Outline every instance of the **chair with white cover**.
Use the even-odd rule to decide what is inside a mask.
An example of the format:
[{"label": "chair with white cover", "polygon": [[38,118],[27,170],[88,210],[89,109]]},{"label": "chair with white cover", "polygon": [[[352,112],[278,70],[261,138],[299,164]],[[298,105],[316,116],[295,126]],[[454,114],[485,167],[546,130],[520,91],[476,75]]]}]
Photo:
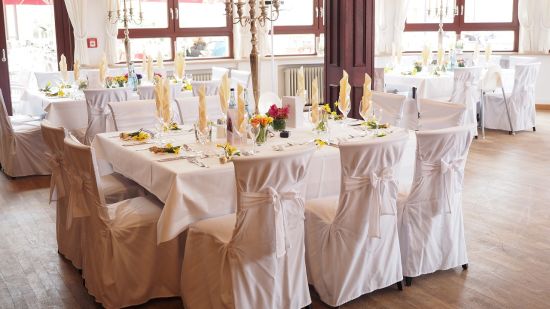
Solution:
[{"label": "chair with white cover", "polygon": [[108,110],[107,105],[108,103],[113,102],[127,101],[130,93],[130,90],[126,88],[116,88],[114,89],[104,89],[84,90],[86,101],[88,117],[88,126],[86,130],[84,141],[89,145],[97,134],[106,132],[107,126],[106,127]]},{"label": "chair with white cover", "polygon": [[236,89],[238,84],[242,85],[245,89],[249,88],[251,73],[247,71],[237,70],[232,69],[231,72],[231,87]]},{"label": "chair with white cover", "polygon": [[211,80],[214,81],[220,81],[225,74],[229,73],[230,70],[226,68],[220,67],[212,67],[211,72]]},{"label": "chair with white cover", "polygon": [[91,147],[79,143],[69,136],[64,142],[65,160],[74,177],[72,182],[78,184],[81,188],[70,193],[70,198],[81,201],[69,207],[69,212],[86,219],[86,224],[81,247],[83,251],[83,275],[88,293],[106,308],[119,308],[144,303],[153,298],[179,296],[179,276],[181,272],[183,249],[181,238],[157,245],[157,224],[163,205],[151,197],[139,197],[125,200],[112,204],[106,202],[95,161],[95,153]]},{"label": "chair with white cover", "polygon": [[464,104],[444,102],[426,99],[419,99],[421,108],[420,112],[420,116],[418,120],[418,130],[433,130],[454,127],[464,125],[464,120],[466,112],[466,107]]},{"label": "chair with white cover", "polygon": [[[512,134],[517,131],[530,130],[536,131],[536,118],[535,101],[536,97],[535,88],[540,68],[540,63],[532,63],[528,64],[516,64],[515,69],[514,87],[511,94],[505,94],[503,90],[503,95],[486,93],[492,89],[484,86],[483,90],[485,94],[483,98],[484,127],[492,129],[505,130]],[[499,86],[497,79],[497,87],[502,85],[501,81]]]},{"label": "chair with white cover", "polygon": [[[176,99],[176,103],[178,107],[180,118],[184,124],[191,123],[195,123],[198,119],[198,113],[199,97],[188,97]],[[206,111],[208,119],[215,122],[218,119],[222,118],[223,116],[220,104],[219,96],[206,96]]]},{"label": "chair with white cover", "polygon": [[372,96],[372,108],[378,120],[382,123],[388,123],[393,126],[400,127],[402,126],[401,122],[403,118],[403,113],[406,97],[402,95],[393,94],[375,91],[373,91]]},{"label": "chair with white cover", "polygon": [[181,295],[185,308],[301,308],[310,304],[310,300],[304,256],[304,201],[307,170],[314,149],[307,148],[276,155],[262,155],[251,157],[234,158],[234,162],[237,187],[237,213],[200,221],[189,226],[181,281],[182,285]]},{"label": "chair with white cover", "polygon": [[454,82],[453,91],[449,102],[464,104],[466,107],[466,113],[464,119],[464,124],[471,125],[473,134],[477,137],[477,104],[480,99],[479,85],[482,69],[481,67],[470,67],[466,68],[454,68]]},{"label": "chair with white cover", "polygon": [[137,87],[137,91],[140,100],[154,100],[155,96],[154,89],[154,85],[140,85]]},{"label": "chair with white cover", "polygon": [[445,270],[462,265],[465,270],[468,263],[464,233],[462,210],[462,194],[465,164],[473,136],[470,125],[439,130],[416,132],[417,144],[415,174],[413,183],[410,193],[400,198],[398,205],[399,235],[403,266],[403,272],[407,286],[411,284],[412,278],[440,270]]},{"label": "chair with white cover", "polygon": [[408,133],[403,132],[387,138],[340,144],[341,172],[340,196],[310,200],[306,204],[306,260],[309,282],[314,286],[322,301],[331,306],[339,306],[369,292],[389,286],[396,283],[400,289],[402,279],[401,258],[397,228],[396,206],[398,191],[397,181],[394,176],[398,171],[398,167],[405,149]]},{"label": "chair with white cover", "polygon": [[44,142],[40,128],[40,122],[36,121],[20,123],[13,123],[8,115],[2,93],[0,89],[0,162],[1,168],[5,174],[11,177],[18,177],[34,175],[49,175],[51,171],[48,164],[47,147]]},{"label": "chair with white cover", "polygon": [[140,100],[138,101],[116,102],[110,102],[108,105],[110,109],[115,131],[124,131],[137,130],[142,128],[145,129],[153,129],[158,123],[156,116],[156,103],[152,100]]}]

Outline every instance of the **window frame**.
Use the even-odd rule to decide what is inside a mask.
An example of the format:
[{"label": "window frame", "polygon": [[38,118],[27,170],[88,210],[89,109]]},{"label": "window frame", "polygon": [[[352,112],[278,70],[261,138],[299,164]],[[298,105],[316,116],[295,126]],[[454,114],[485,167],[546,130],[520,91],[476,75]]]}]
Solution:
[{"label": "window frame", "polygon": [[291,26],[287,25],[283,26],[274,26],[274,35],[304,34],[315,34],[315,53],[311,54],[289,54],[275,55],[275,57],[300,56],[314,56],[319,55],[318,47],[321,34],[324,34],[324,0],[310,0],[314,3],[312,12],[313,16],[313,25],[301,25]]},{"label": "window frame", "polygon": [[[138,28],[130,29],[130,39],[161,38],[166,38],[170,39],[171,57],[168,61],[173,61],[176,50],[176,42],[177,38],[192,37],[223,36],[229,38],[229,55],[225,57],[186,58],[187,61],[222,59],[230,59],[234,57],[233,28],[232,17],[225,15],[226,19],[226,27],[220,27],[186,28],[179,28],[179,13],[175,13],[174,17],[172,12],[180,12],[179,0],[167,0],[167,9],[166,14],[168,22],[168,28]],[[118,32],[117,39],[124,39],[124,29],[119,27]],[[133,63],[138,63],[142,61],[136,59]]]},{"label": "window frame", "polygon": [[[518,0],[513,0],[512,22],[488,22],[466,23],[465,20],[465,12],[466,0],[456,0],[456,4],[459,9],[459,14],[454,16],[452,23],[444,23],[444,31],[455,31],[457,40],[461,36],[461,32],[468,31],[514,31],[514,41],[512,50],[495,50],[495,52],[518,52],[519,48],[519,35]],[[437,32],[439,29],[439,23],[409,23],[405,22],[405,32]],[[408,52],[420,52],[410,50]]]}]

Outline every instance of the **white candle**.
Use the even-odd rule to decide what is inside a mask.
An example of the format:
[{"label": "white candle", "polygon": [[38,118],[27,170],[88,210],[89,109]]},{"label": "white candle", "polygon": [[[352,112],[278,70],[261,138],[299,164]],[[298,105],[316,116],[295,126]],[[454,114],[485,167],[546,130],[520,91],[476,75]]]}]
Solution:
[{"label": "white candle", "polygon": [[142,0],[139,0],[138,4],[139,2],[139,12],[141,15],[142,11]]},{"label": "white candle", "polygon": [[129,0],[130,4],[130,10],[133,11],[133,1],[131,0]]},{"label": "white candle", "polygon": [[108,0],[108,11],[111,12],[112,10],[112,0]]}]

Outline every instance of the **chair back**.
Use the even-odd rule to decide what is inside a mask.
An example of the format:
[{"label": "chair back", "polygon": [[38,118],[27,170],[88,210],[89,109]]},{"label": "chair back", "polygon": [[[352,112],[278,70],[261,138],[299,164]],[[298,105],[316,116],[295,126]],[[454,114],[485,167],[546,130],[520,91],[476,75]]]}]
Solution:
[{"label": "chair back", "polygon": [[426,99],[420,99],[420,107],[421,105],[420,117],[418,121],[418,130],[433,130],[454,127],[463,125],[466,111],[466,106],[462,104],[443,102]]},{"label": "chair back", "polygon": [[403,131],[383,139],[377,139],[365,141],[344,143],[340,145],[341,177],[339,204],[333,224],[337,226],[343,226],[357,237],[355,239],[366,239],[361,235],[378,238],[383,237],[380,233],[380,217],[388,215],[395,216],[398,190],[396,175],[400,171],[398,167],[405,149],[408,133]]},{"label": "chair back", "polygon": [[463,186],[464,170],[469,149],[472,141],[473,135],[469,126],[462,126],[438,130],[416,132],[417,144],[415,170],[414,179],[410,194],[407,199],[406,204],[420,204],[427,207],[426,212],[430,212],[434,215],[452,212],[454,208],[461,206],[461,196]]},{"label": "chair back", "polygon": [[469,68],[455,68],[454,73],[454,83],[453,90],[450,101],[452,103],[457,103],[464,104],[467,108],[463,123],[472,125],[473,129],[477,133],[477,104],[480,99],[480,93],[479,82],[482,70],[482,67],[471,67]]},{"label": "chair back", "polygon": [[212,67],[211,76],[211,80],[214,81],[220,81],[225,74],[229,73],[230,70],[226,68],[220,67]]},{"label": "chair back", "polygon": [[108,103],[113,102],[127,101],[131,90],[124,88],[116,88],[114,89],[104,89],[84,90],[86,101],[88,117],[88,125],[85,136],[85,143],[89,145],[97,134],[106,132],[107,126],[106,127],[108,110],[107,105]]},{"label": "chair back", "polygon": [[114,129],[117,131],[124,131],[137,130],[142,128],[147,129],[154,129],[157,123],[156,114],[156,103],[152,100],[139,100],[141,101],[110,102],[108,105],[110,109],[114,124]]},{"label": "chair back", "polygon": [[515,69],[514,84],[511,97],[511,101],[515,104],[529,105],[534,107],[536,102],[536,92],[535,94],[537,80],[540,68],[540,63],[532,63],[528,64],[520,64],[516,65]]},{"label": "chair back", "polygon": [[[13,134],[13,129],[7,109],[5,103],[6,105],[1,88],[0,90],[0,132],[2,137],[7,136],[12,136]],[[8,146],[3,139],[1,144],[0,142],[0,147],[3,143],[7,146],[3,146],[6,147]]]},{"label": "chair back", "polygon": [[[304,213],[306,178],[308,165],[315,149],[308,147],[294,151],[290,151],[281,155],[261,155],[250,157],[235,158],[234,161],[237,190],[237,221],[231,242],[232,246],[240,249],[247,256],[255,260],[269,256],[281,257],[287,254],[291,243],[299,242],[303,244],[304,230]],[[295,250],[302,250],[299,248],[291,248]],[[258,231],[253,234],[249,231]]]},{"label": "chair back", "polygon": [[383,123],[388,123],[394,126],[401,126],[401,121],[403,117],[403,113],[406,97],[402,95],[393,94],[375,91],[374,90],[372,97],[372,106],[374,113],[378,119]]},{"label": "chair back", "polygon": [[193,96],[199,96],[199,91],[200,87],[204,85],[206,90],[205,95],[208,96],[213,96],[218,94],[219,84],[219,80],[213,80],[209,81],[193,81],[191,82],[193,94]]},{"label": "chair back", "polygon": [[236,89],[238,84],[241,84],[245,89],[250,87],[249,86],[251,73],[247,71],[235,70],[231,70],[231,87]]},{"label": "chair back", "polygon": [[[191,123],[195,123],[198,119],[198,112],[199,96],[195,97],[190,97],[180,98],[176,99],[176,103],[179,111],[181,120],[183,124]],[[214,121],[223,117],[223,116],[220,104],[220,100],[218,96],[214,95],[215,96],[206,96],[206,106],[207,116],[209,120]]]},{"label": "chair back", "polygon": [[48,147],[50,151],[49,156],[49,165],[52,171],[50,183],[50,203],[52,200],[54,191],[56,191],[58,199],[63,198],[65,195],[66,190],[65,185],[69,183],[67,178],[66,178],[64,158],[64,149],[65,129],[62,127],[57,127],[47,120],[43,120],[41,123],[41,130],[44,142]]},{"label": "chair back", "polygon": [[154,89],[154,85],[140,85],[137,87],[137,91],[140,100],[154,100],[155,98]]},{"label": "chair back", "polygon": [[487,71],[484,76],[481,83],[481,89],[485,92],[489,92],[503,87],[501,67],[497,65],[493,65],[488,67]]}]

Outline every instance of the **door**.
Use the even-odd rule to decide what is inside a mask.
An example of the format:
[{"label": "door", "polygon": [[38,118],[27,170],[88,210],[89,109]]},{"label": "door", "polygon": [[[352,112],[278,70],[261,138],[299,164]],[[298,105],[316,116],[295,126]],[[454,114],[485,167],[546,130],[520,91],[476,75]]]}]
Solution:
[{"label": "door", "polygon": [[10,84],[9,77],[9,70],[7,58],[7,44],[5,28],[4,17],[4,12],[3,7],[0,10],[0,88],[6,104],[6,108],[9,114],[12,115],[11,100]]},{"label": "door", "polygon": [[338,100],[339,82],[342,77],[344,69],[349,75],[349,82],[352,88],[350,96],[352,105],[350,117],[359,118],[359,107],[362,96],[365,72],[373,77],[374,69],[374,0],[326,0],[325,5],[326,16],[325,21],[325,99],[331,104]]}]

